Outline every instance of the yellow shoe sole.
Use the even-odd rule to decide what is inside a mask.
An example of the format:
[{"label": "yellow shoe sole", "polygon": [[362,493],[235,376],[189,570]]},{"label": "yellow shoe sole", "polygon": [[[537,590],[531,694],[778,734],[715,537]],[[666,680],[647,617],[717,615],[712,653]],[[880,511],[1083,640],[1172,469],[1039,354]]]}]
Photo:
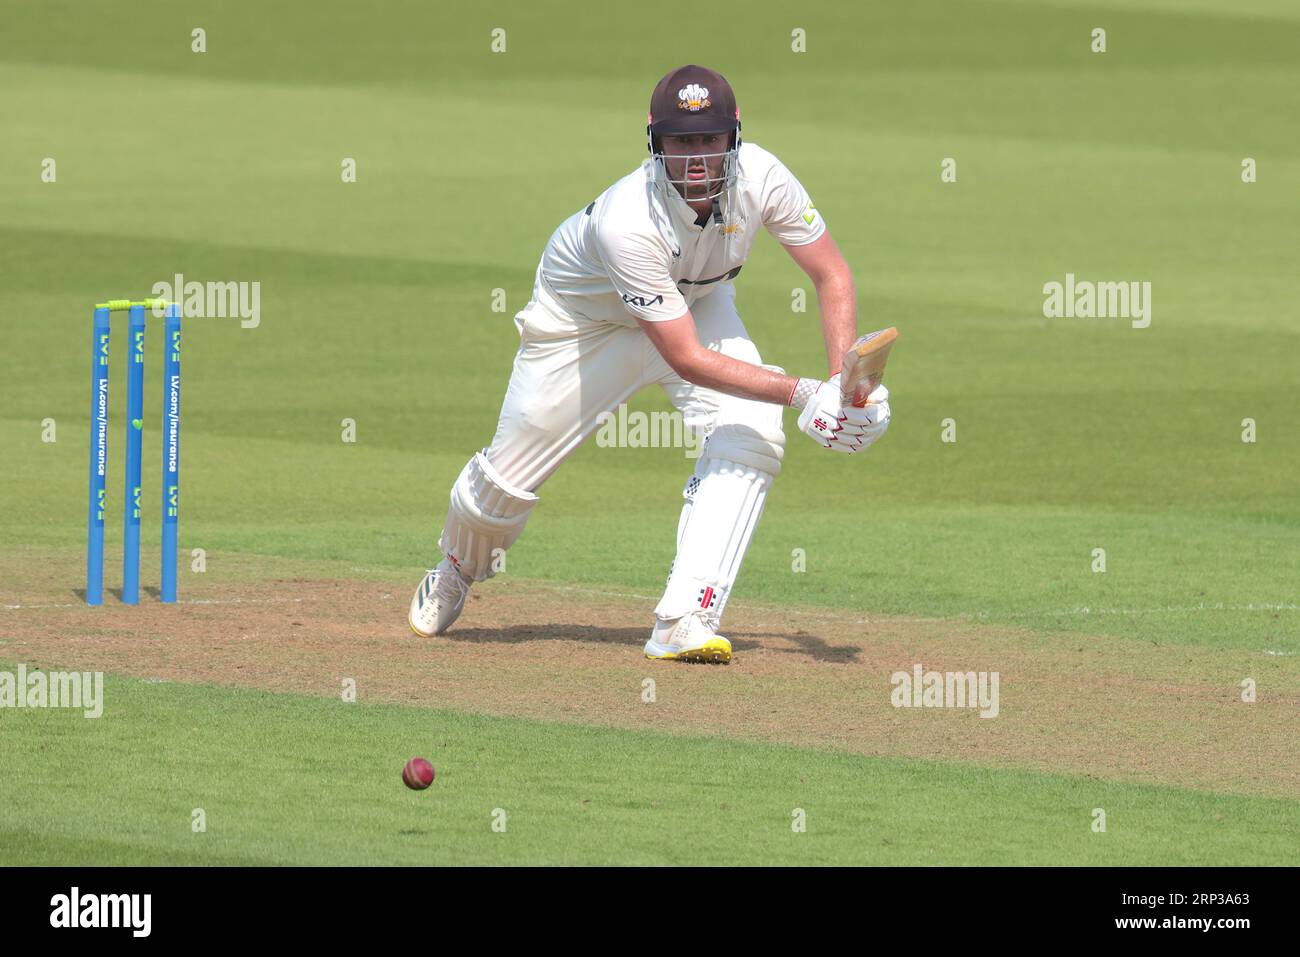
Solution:
[{"label": "yellow shoe sole", "polygon": [[694,663],[717,664],[727,664],[731,661],[732,653],[729,642],[719,639],[713,639],[701,647],[680,652],[658,655],[645,654],[648,660],[673,660]]},{"label": "yellow shoe sole", "polygon": [[408,613],[407,623],[409,628],[413,634],[422,639],[429,639],[437,636],[430,636],[425,634],[417,629]]}]

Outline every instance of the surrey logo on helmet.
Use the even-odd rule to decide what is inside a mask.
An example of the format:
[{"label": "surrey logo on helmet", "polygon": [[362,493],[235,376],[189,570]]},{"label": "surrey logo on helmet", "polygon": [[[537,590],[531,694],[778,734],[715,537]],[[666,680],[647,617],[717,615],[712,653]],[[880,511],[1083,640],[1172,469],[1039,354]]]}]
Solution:
[{"label": "surrey logo on helmet", "polygon": [[708,89],[697,84],[691,83],[678,91],[678,109],[696,112],[711,106]]}]

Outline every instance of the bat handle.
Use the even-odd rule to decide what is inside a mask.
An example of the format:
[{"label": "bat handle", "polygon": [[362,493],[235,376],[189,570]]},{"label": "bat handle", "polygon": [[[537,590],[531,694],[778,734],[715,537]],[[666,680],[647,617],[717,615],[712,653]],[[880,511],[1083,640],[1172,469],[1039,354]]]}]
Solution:
[{"label": "bat handle", "polygon": [[844,396],[846,402],[847,400],[851,406],[858,408],[864,408],[867,404],[867,399],[869,395],[879,384],[881,380],[877,377],[872,377],[864,383],[858,385],[853,391],[852,396]]}]

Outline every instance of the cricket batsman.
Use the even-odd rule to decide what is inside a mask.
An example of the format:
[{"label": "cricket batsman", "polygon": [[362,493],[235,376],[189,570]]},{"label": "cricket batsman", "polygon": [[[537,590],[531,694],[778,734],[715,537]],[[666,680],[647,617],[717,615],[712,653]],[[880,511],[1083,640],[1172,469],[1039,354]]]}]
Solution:
[{"label": "cricket batsman", "polygon": [[[826,449],[852,454],[878,440],[891,421],[887,389],[880,384],[860,409],[842,401],[837,367],[856,336],[856,300],[851,272],[804,187],[776,157],[753,143],[742,143],[740,114],[732,88],[720,73],[690,64],[668,73],[653,90],[648,125],[648,159],[558,226],[542,253],[531,301],[514,317],[521,339],[494,438],[468,461],[454,483],[438,548],[444,557],[422,580],[409,606],[409,626],[423,638],[443,634],[458,619],[472,584],[493,577],[497,558],[519,538],[547,478],[618,406],[647,384],[661,385],[690,428],[705,436],[703,448],[684,489],[675,556],[644,652],[648,659],[729,663],[732,644],[719,633],[721,616],[784,456],[783,405],[799,409],[798,429]],[[795,377],[763,362],[736,309],[734,286],[760,226],[773,235],[816,286],[830,378]]]}]

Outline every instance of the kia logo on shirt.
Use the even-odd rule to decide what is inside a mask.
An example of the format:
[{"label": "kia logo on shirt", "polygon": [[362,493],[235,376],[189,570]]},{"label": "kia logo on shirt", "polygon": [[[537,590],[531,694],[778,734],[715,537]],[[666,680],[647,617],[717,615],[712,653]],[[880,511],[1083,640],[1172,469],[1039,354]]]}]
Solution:
[{"label": "kia logo on shirt", "polygon": [[664,300],[662,295],[658,295],[652,299],[647,299],[641,296],[634,296],[625,293],[621,296],[625,303],[631,304],[642,308],[646,308],[650,306],[663,303]]}]

